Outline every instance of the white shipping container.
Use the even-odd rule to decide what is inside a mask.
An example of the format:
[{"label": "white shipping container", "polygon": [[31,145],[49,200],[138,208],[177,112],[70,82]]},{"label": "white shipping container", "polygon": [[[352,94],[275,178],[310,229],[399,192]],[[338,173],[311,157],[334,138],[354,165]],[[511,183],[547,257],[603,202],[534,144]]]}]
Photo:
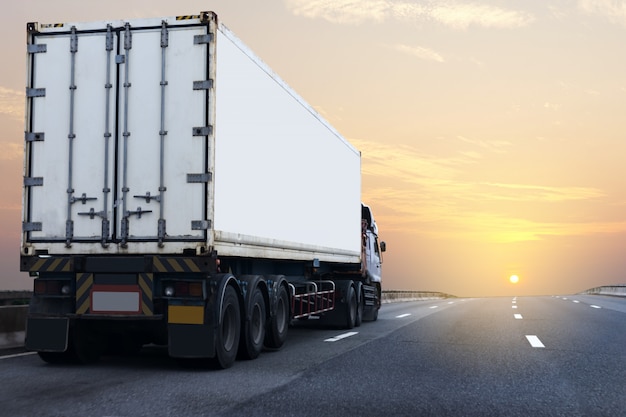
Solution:
[{"label": "white shipping container", "polygon": [[360,153],[210,13],[197,16],[55,25],[30,24],[28,63],[24,196],[22,252],[26,255],[37,253],[61,255],[92,254],[180,254],[188,250],[203,254],[216,249],[217,255],[345,262],[359,262],[361,242]]}]

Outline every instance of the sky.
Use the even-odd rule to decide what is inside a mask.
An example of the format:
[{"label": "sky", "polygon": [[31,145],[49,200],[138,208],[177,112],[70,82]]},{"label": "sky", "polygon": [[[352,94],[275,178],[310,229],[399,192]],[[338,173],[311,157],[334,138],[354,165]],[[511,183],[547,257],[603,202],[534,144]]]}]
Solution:
[{"label": "sky", "polygon": [[[626,52],[626,1],[618,0],[419,0],[241,0],[215,1],[111,0],[104,2],[69,0],[27,0],[6,3],[0,16],[0,179],[0,290],[31,289],[33,280],[19,270],[24,120],[26,22],[48,23],[171,16],[210,10],[362,153],[362,200],[373,208],[382,240],[388,243],[383,265],[384,289],[438,291],[458,296],[549,295],[576,293],[596,286],[626,283],[626,176],[623,171],[626,154]],[[518,275],[519,283],[512,284],[508,277]]]}]

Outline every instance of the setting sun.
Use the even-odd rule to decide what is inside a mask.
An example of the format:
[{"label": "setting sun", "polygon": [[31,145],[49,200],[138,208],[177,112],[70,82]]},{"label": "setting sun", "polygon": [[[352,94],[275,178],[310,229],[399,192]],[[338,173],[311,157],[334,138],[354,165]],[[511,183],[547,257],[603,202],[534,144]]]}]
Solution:
[{"label": "setting sun", "polygon": [[511,275],[509,279],[511,283],[515,284],[519,281],[519,277],[516,275]]}]

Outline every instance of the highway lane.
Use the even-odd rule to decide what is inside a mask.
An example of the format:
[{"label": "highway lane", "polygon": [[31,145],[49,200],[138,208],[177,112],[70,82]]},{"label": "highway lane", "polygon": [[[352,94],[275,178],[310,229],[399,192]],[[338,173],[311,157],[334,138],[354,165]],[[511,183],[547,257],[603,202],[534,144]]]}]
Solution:
[{"label": "highway lane", "polygon": [[[325,364],[328,373],[322,379],[312,371],[268,397],[263,397],[237,409],[233,415],[287,415],[290,410],[285,404],[289,398],[296,398],[305,415],[357,415],[508,416],[626,416],[626,318],[622,312],[606,308],[598,310],[583,302],[576,303],[551,297],[531,298],[510,298],[475,300],[418,320],[386,337],[362,346]],[[368,368],[369,375],[350,373],[350,369]]]},{"label": "highway lane", "polygon": [[378,321],[349,331],[321,328],[311,321],[291,329],[287,345],[279,352],[264,352],[258,360],[237,362],[233,368],[223,371],[182,369],[159,348],[146,349],[137,357],[105,357],[101,363],[89,366],[49,366],[32,355],[0,360],[0,371],[5,382],[0,387],[1,416],[106,416],[235,415],[246,416],[369,415],[534,416],[621,416],[626,408],[626,331],[625,300],[596,296],[566,297],[512,297],[464,300],[453,299],[391,304],[384,305]]}]

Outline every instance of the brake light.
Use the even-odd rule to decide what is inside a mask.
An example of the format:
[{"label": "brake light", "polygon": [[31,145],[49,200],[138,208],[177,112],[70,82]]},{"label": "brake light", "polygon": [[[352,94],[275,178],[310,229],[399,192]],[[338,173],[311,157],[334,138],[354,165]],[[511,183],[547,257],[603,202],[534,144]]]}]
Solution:
[{"label": "brake light", "polygon": [[34,281],[34,293],[37,295],[71,295],[71,286],[69,282],[65,280],[46,280],[38,279]]},{"label": "brake light", "polygon": [[34,283],[34,293],[38,295],[46,294],[47,287],[46,282],[47,281],[36,280]]},{"label": "brake light", "polygon": [[169,283],[164,286],[163,293],[167,297],[202,297],[204,293],[203,290],[203,283],[201,282],[177,281],[173,283]]},{"label": "brake light", "polygon": [[202,287],[202,283],[200,282],[189,283],[189,294],[192,296],[201,297],[203,294]]}]

